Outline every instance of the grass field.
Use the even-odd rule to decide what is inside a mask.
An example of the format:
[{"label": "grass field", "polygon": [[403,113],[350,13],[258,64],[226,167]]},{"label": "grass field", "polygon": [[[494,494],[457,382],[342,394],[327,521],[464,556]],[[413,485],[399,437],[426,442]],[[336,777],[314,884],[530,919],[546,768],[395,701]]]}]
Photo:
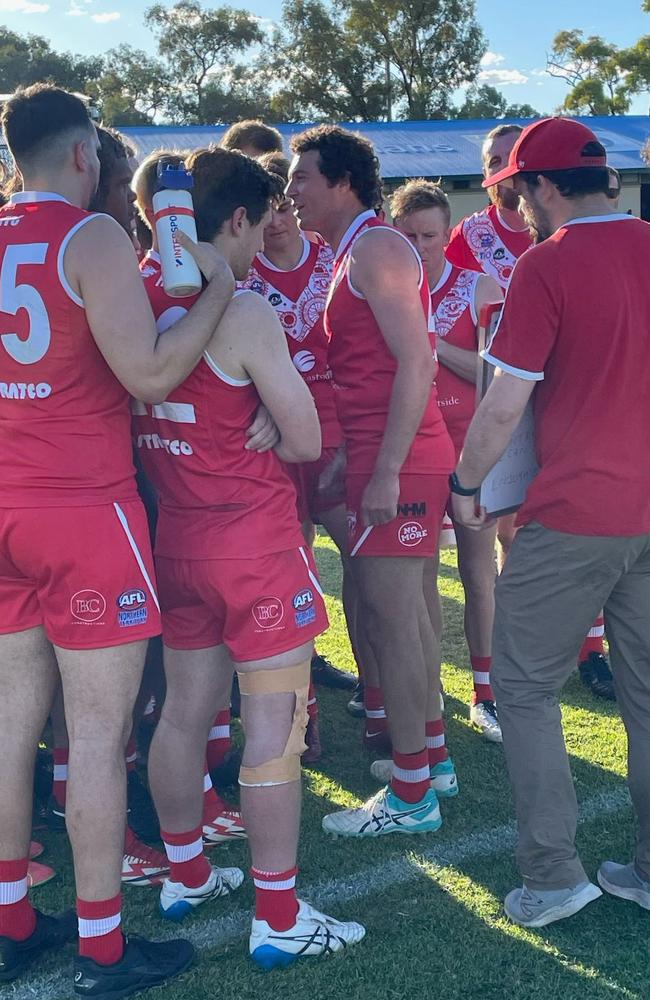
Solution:
[{"label": "grass field", "polygon": [[[253,897],[250,879],[233,899],[207,905],[181,927],[201,951],[199,964],[178,981],[147,994],[154,1000],[263,1000],[380,1000],[482,998],[489,1000],[646,1000],[650,995],[650,917],[634,905],[603,897],[574,918],[534,932],[518,929],[502,916],[501,898],[519,882],[513,859],[513,809],[501,746],[486,744],[470,727],[467,715],[471,684],[462,632],[462,593],[455,567],[455,552],[442,553],[441,579],[446,629],[442,649],[449,745],[459,773],[461,796],[442,805],[444,824],[438,834],[415,838],[386,837],[371,841],[330,840],[321,832],[320,817],[336,807],[357,804],[377,789],[369,774],[370,757],[361,749],[361,723],[345,713],[346,693],[319,692],[324,758],[317,770],[306,771],[300,859],[300,894],[339,917],[358,919],[368,927],[366,940],[348,954],[323,961],[309,960],[286,971],[263,974],[251,966],[247,956],[247,934]],[[626,743],[616,707],[589,697],[574,675],[564,692],[564,721],[576,788],[583,812],[578,844],[590,875],[604,858],[628,861],[633,839],[632,818],[624,782]],[[317,555],[332,625],[318,647],[341,666],[353,666],[339,600],[340,573],[337,555],[328,539],[319,537]],[[61,957],[49,959],[33,969],[30,978],[0,992],[17,1000],[53,1000],[73,995],[69,987],[70,952],[63,964]],[[49,912],[74,903],[70,850],[61,834],[42,834],[48,851],[42,860],[55,866],[60,877],[34,893],[36,904]],[[157,891],[132,888],[125,891],[126,930],[155,937],[176,935],[157,915]],[[214,862],[249,867],[244,844],[211,851]]]}]

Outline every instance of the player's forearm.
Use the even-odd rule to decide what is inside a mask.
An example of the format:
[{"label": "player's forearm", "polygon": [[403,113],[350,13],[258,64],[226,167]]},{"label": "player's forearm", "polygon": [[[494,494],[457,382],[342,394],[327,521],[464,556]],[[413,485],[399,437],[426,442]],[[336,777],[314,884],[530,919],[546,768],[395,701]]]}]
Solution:
[{"label": "player's forearm", "polygon": [[488,473],[503,455],[507,448],[513,433],[521,418],[521,412],[516,412],[510,408],[502,407],[496,400],[490,399],[489,390],[478,408],[470,425],[456,470],[457,475],[462,485],[468,488],[480,485]]},{"label": "player's forearm", "polygon": [[471,383],[476,383],[478,353],[448,344],[443,338],[436,338],[437,352],[439,362],[455,374]]},{"label": "player's forearm", "polygon": [[151,392],[157,397],[150,402],[160,402],[187,377],[197,364],[221,320],[232,298],[234,286],[231,276],[218,275],[209,282],[199,298],[185,316],[158,337],[154,350],[154,364],[150,380]]},{"label": "player's forearm", "polygon": [[398,475],[410,449],[423,417],[431,391],[434,368],[434,362],[432,356],[399,361],[392,389],[385,432],[375,466],[375,471]]}]

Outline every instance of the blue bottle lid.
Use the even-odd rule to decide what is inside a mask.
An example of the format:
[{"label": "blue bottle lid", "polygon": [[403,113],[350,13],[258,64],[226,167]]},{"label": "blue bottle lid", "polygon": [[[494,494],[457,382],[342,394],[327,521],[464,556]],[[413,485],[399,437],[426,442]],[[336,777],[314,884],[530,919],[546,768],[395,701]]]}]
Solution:
[{"label": "blue bottle lid", "polygon": [[159,164],[157,172],[158,190],[191,190],[193,187],[193,177],[184,167],[177,167],[167,164],[164,161]]}]

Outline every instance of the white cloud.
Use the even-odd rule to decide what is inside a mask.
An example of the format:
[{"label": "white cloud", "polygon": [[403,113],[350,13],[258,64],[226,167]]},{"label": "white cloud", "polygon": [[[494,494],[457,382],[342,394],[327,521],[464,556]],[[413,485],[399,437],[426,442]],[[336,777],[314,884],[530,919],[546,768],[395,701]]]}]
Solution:
[{"label": "white cloud", "polygon": [[31,2],[31,0],[0,0],[0,12],[5,13],[13,13],[36,14],[45,13],[51,9],[49,4]]},{"label": "white cloud", "polygon": [[121,14],[118,12],[107,12],[92,15],[91,17],[94,22],[101,24],[112,22],[117,20],[121,18]]},{"label": "white cloud", "polygon": [[479,81],[490,84],[497,84],[502,86],[526,84],[529,78],[517,70],[509,70],[505,69],[499,70],[496,69],[492,70],[482,70],[478,75]]},{"label": "white cloud", "polygon": [[490,51],[487,51],[480,61],[481,67],[485,68],[498,65],[505,61],[505,57],[501,54]]}]

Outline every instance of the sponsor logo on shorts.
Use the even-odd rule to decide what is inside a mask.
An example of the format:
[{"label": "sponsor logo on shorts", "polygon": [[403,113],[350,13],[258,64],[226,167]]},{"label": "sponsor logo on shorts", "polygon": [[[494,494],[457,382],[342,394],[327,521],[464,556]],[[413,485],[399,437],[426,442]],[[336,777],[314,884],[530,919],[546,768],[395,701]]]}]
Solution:
[{"label": "sponsor logo on shorts", "polygon": [[265,597],[257,601],[252,607],[251,612],[256,623],[261,629],[273,629],[280,626],[284,617],[284,606],[281,600],[275,597]]},{"label": "sponsor logo on shorts", "polygon": [[411,518],[418,517],[425,517],[427,508],[426,502],[414,502],[412,503],[398,504],[398,516]]},{"label": "sponsor logo on shorts", "polygon": [[82,589],[74,594],[70,600],[70,610],[75,620],[84,624],[90,624],[99,623],[106,610],[107,604],[106,600],[101,593],[93,589]]},{"label": "sponsor logo on shorts", "polygon": [[297,627],[304,627],[312,623],[316,620],[316,609],[314,605],[314,595],[312,589],[306,588],[295,595],[292,602],[295,612],[295,622]]},{"label": "sponsor logo on shorts", "polygon": [[398,533],[398,539],[401,544],[408,547],[416,546],[424,539],[428,536],[428,532],[418,521],[409,521],[399,526]]},{"label": "sponsor logo on shorts", "polygon": [[120,627],[127,627],[134,626],[146,623],[148,616],[148,608],[146,607],[147,597],[144,591],[139,588],[134,588],[123,592],[117,599],[118,613],[118,623]]}]

